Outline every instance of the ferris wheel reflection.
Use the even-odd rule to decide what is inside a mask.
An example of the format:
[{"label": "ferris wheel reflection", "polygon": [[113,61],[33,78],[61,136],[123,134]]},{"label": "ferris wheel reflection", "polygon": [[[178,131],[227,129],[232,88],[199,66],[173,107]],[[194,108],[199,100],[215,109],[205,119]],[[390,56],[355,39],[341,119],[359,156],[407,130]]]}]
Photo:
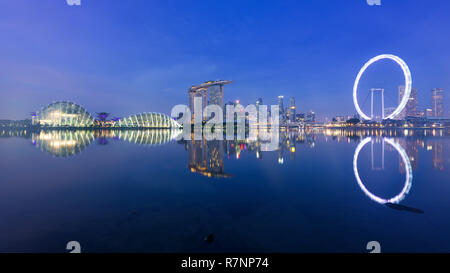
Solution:
[{"label": "ferris wheel reflection", "polygon": [[[404,186],[399,194],[389,199],[382,198],[374,194],[368,190],[362,181],[358,169],[358,162],[359,154],[361,151],[368,143],[373,142],[374,138],[370,137],[367,137],[360,142],[356,148],[354,154],[353,162],[353,166],[354,174],[358,184],[362,190],[369,198],[378,203],[383,204],[397,204],[401,202],[409,192],[412,185],[413,175],[411,164],[406,152],[401,146],[392,139],[388,138],[382,138],[383,155],[384,157],[384,152],[385,142],[391,146],[398,152],[405,167],[405,171],[406,175]],[[373,145],[372,147],[372,162],[373,160]],[[384,158],[383,160],[383,166],[384,164]]]}]

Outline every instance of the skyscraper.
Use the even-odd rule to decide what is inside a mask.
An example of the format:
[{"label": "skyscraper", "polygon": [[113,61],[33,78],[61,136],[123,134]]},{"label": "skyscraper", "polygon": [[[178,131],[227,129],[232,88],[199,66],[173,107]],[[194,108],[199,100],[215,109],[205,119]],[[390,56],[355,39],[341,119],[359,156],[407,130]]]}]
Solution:
[{"label": "skyscraper", "polygon": [[[405,108],[403,110],[398,117],[402,119],[408,116],[415,117],[419,116],[418,115],[418,90],[415,88],[411,88],[411,93]],[[398,92],[399,104],[401,101],[405,93],[405,86],[399,86]]]},{"label": "skyscraper", "polygon": [[257,120],[258,123],[261,122],[260,117],[260,107],[263,103],[263,102],[262,98],[258,98],[256,101],[257,118]]},{"label": "skyscraper", "polygon": [[306,122],[315,122],[315,113],[313,111],[310,111],[307,113]]},{"label": "skyscraper", "polygon": [[[197,86],[193,86],[188,90],[189,102],[189,107],[192,115],[191,119],[191,123],[194,123],[194,117],[198,115],[201,116],[203,115],[203,109],[208,105],[217,105],[223,109],[223,101],[224,85],[232,83],[231,81],[225,81],[221,80],[219,81],[209,81],[204,83]],[[202,108],[200,113],[195,113],[194,101],[196,97],[201,98]],[[204,117],[197,119],[205,121]]]},{"label": "skyscraper", "polygon": [[432,89],[431,93],[432,105],[432,115],[435,117],[442,117],[444,113],[443,104],[443,89],[441,88],[434,88],[436,89]]},{"label": "skyscraper", "polygon": [[224,104],[223,100],[224,96],[223,97],[224,85],[222,84],[218,84],[220,85],[214,85],[210,87],[209,88],[209,98],[208,105],[217,105],[221,107],[222,108]]},{"label": "skyscraper", "polygon": [[295,102],[295,98],[293,97],[291,97],[290,100],[290,107],[289,112],[290,110],[289,118],[290,116],[290,122],[295,122],[296,112]]},{"label": "skyscraper", "polygon": [[284,110],[284,104],[283,102],[284,96],[278,96],[278,103],[279,109],[280,121],[284,121],[284,115],[285,117]]}]

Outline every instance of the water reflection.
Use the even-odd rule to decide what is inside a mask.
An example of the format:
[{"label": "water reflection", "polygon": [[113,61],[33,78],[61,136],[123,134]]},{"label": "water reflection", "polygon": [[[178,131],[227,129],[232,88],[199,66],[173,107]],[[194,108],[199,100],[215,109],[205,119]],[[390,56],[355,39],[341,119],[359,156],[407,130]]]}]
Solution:
[{"label": "water reflection", "polygon": [[[385,204],[390,203],[395,204],[400,202],[404,199],[406,194],[408,194],[412,184],[413,174],[410,160],[405,150],[397,143],[393,139],[385,138],[382,139],[383,145],[383,152],[384,150],[384,143],[386,142],[398,152],[405,167],[406,177],[405,183],[400,193],[394,197],[389,199],[385,199],[375,195],[367,189],[360,177],[358,167],[358,161],[359,155],[362,149],[371,141],[372,145],[376,138],[371,137],[367,137],[359,143],[354,152],[353,165],[354,174],[359,186],[366,195],[371,199],[381,204]],[[373,151],[372,153],[372,162],[373,160]],[[383,155],[384,158],[384,152]]]},{"label": "water reflection", "polygon": [[72,156],[79,153],[92,143],[95,140],[94,131],[85,131],[81,130],[73,131],[62,131],[54,130],[50,131],[41,131],[37,133],[32,134],[32,143],[42,151],[50,154],[57,157],[63,157]]},{"label": "water reflection", "polygon": [[152,146],[165,144],[176,138],[181,132],[180,130],[160,129],[152,129],[150,130],[42,130],[37,132],[17,131],[3,131],[0,135],[0,137],[18,137],[31,138],[33,144],[42,151],[56,157],[67,157],[76,155],[88,147],[95,139],[99,145],[107,145],[110,140],[119,140],[145,146]]},{"label": "water reflection", "polygon": [[443,143],[435,140],[431,142],[432,156],[432,165],[434,169],[442,171],[444,170],[444,154]]},{"label": "water reflection", "polygon": [[188,169],[193,173],[197,173],[207,177],[226,178],[231,177],[231,174],[225,173],[224,168],[224,153],[226,142],[219,140],[207,141],[203,138],[202,140],[183,141],[179,142],[184,144],[188,152]]},{"label": "water reflection", "polygon": [[[264,151],[265,138],[238,140],[220,140],[208,141],[204,139],[195,141],[195,139],[179,140],[178,143],[184,145],[188,155],[188,167],[191,172],[198,173],[208,177],[231,177],[225,170],[224,159],[239,158],[244,151],[254,155],[258,159],[263,159],[265,153],[277,153],[277,164],[284,164],[287,159],[294,160],[298,151],[298,145],[304,145],[313,150],[316,146],[316,138],[320,137],[327,142],[332,141],[336,142],[359,143],[369,137],[374,137],[375,142],[388,138],[393,139],[405,152],[412,170],[416,170],[418,166],[420,148],[431,152],[432,168],[443,172],[445,168],[445,148],[442,139],[450,136],[450,129],[435,130],[426,130],[364,129],[366,130],[309,128],[304,130],[288,130],[280,131],[278,147],[273,151]],[[30,139],[34,145],[43,151],[54,156],[62,157],[73,156],[85,149],[94,141],[102,145],[107,145],[110,141],[119,140],[146,146],[162,145],[174,140],[181,134],[182,130],[158,129],[148,130],[45,130],[34,132],[23,130],[16,130],[0,131],[0,138],[20,137]],[[383,155],[380,162],[375,163],[373,156],[373,142],[371,146],[372,158],[372,169],[384,169],[385,162]],[[408,167],[400,155],[399,160],[399,172],[404,174]],[[387,144],[381,151],[393,151],[395,147]]]},{"label": "water reflection", "polygon": [[[369,232],[377,238],[391,238],[393,229],[406,232],[399,244],[410,246],[410,238],[417,238],[421,242],[414,250],[423,250],[422,242],[449,240],[449,236],[444,232],[450,225],[441,212],[449,207],[448,186],[450,135],[448,130],[408,130],[406,137],[404,130],[333,130],[314,128],[314,129],[281,131],[276,151],[264,151],[261,140],[234,140],[210,141],[176,140],[177,131],[140,130],[40,131],[0,131],[0,142],[2,149],[2,192],[4,201],[3,249],[22,240],[24,231],[40,238],[29,242],[26,246],[46,245],[50,243],[60,249],[62,239],[92,241],[96,250],[139,251],[224,251],[231,250],[252,251],[265,244],[267,251],[297,251],[318,251],[331,240],[337,242],[339,246],[324,250],[342,251],[342,246],[355,245],[359,247]],[[355,149],[369,138],[358,159],[357,166],[365,187],[377,196],[388,197],[381,206],[364,193],[354,176],[352,161]],[[102,238],[119,238],[119,243],[107,244]],[[265,235],[269,232],[290,236],[270,238]],[[427,222],[418,219],[425,210]],[[176,228],[183,225],[189,227],[189,232]],[[434,245],[426,249],[431,251],[442,248]],[[444,227],[442,232],[436,232],[435,226]],[[143,237],[149,243],[141,248]],[[411,180],[405,178],[407,173],[412,173]],[[149,244],[160,246],[155,248],[146,248]],[[50,158],[64,155],[72,158]],[[152,145],[165,145],[154,150]],[[343,250],[355,251],[351,246]],[[36,185],[45,190],[36,191]],[[41,215],[34,219],[28,215]],[[29,227],[25,231],[18,227]],[[171,244],[172,240],[182,244]]]}]

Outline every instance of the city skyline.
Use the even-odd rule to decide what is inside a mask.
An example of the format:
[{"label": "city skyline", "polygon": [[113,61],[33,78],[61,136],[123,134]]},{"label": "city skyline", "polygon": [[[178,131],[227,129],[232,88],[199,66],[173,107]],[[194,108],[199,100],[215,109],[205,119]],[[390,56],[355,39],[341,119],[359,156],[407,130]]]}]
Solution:
[{"label": "city skyline", "polygon": [[[108,105],[110,110],[122,117],[131,109],[135,112],[153,111],[167,113],[173,105],[185,103],[185,89],[194,83],[223,78],[232,79],[235,83],[227,89],[224,100],[251,103],[261,96],[267,105],[276,104],[278,95],[283,94],[286,98],[297,97],[296,111],[305,113],[313,108],[321,118],[354,113],[350,96],[352,82],[360,66],[372,56],[383,51],[400,55],[412,69],[414,87],[419,90],[418,101],[428,101],[429,93],[424,91],[437,87],[449,91],[448,66],[450,56],[446,49],[450,43],[447,35],[441,35],[449,25],[440,11],[450,3],[442,1],[441,6],[417,4],[412,5],[407,1],[385,2],[381,8],[372,7],[361,1],[328,4],[287,2],[283,3],[262,2],[257,5],[237,2],[205,4],[201,2],[190,5],[179,3],[176,8],[165,2],[154,2],[150,10],[147,1],[137,1],[124,12],[119,5],[112,3],[106,9],[100,2],[88,2],[79,7],[68,6],[63,2],[43,1],[38,4],[20,0],[2,4],[0,28],[9,31],[0,47],[3,53],[0,71],[3,77],[0,81],[0,119],[25,119],[30,111],[52,101],[76,101],[90,109],[98,109]],[[371,86],[394,90],[403,81],[387,63],[379,65],[384,71],[376,71],[367,75]],[[223,12],[205,22],[198,16],[211,8],[218,8]],[[406,11],[417,19],[412,22],[397,21],[399,10]],[[430,31],[422,25],[431,23],[425,18],[435,18]],[[324,16],[330,19],[319,24],[316,19]],[[44,10],[55,10],[48,16],[43,18]],[[118,18],[126,18],[127,24],[123,26]],[[444,96],[444,105],[448,105],[449,96]],[[203,38],[198,40],[196,33],[203,33]],[[386,38],[379,41],[372,37],[381,36]],[[368,18],[376,24],[366,24]],[[301,27],[308,23],[309,31]]]},{"label": "city skyline", "polygon": [[300,268],[300,258],[309,253],[447,253],[450,248],[450,222],[447,216],[450,206],[450,69],[449,0],[361,0],[345,1],[323,0],[246,0],[150,0],[0,0],[0,173],[0,253],[134,253],[145,259],[152,269],[189,272],[217,271],[288,272]]}]

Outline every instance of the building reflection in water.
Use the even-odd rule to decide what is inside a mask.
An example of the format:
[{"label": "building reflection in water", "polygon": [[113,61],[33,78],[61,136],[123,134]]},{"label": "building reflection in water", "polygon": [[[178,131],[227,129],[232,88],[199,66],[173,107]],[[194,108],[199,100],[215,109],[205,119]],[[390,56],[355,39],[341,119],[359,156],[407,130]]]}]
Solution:
[{"label": "building reflection in water", "polygon": [[54,130],[49,131],[41,131],[37,133],[32,134],[32,143],[42,151],[57,157],[65,157],[72,156],[79,153],[92,143],[95,140],[94,131],[86,131],[80,130],[72,131]]},{"label": "building reflection in water", "polygon": [[115,139],[145,146],[151,146],[164,144],[176,138],[181,132],[180,130],[160,129],[151,129],[147,130],[44,130],[37,132],[31,133],[32,143],[42,151],[57,157],[66,157],[75,155],[79,153],[92,143],[96,138],[98,143],[103,145],[108,144],[108,140]]},{"label": "building reflection in water", "polygon": [[216,140],[208,141],[204,138],[201,140],[193,140],[184,142],[188,151],[188,169],[193,173],[197,173],[207,177],[224,178],[231,177],[231,174],[224,173],[224,147],[226,142],[222,140]]},{"label": "building reflection in water", "polygon": [[432,163],[433,169],[440,170],[438,171],[443,171],[444,169],[444,147],[442,142],[438,141],[432,141],[431,148],[432,146]]},{"label": "building reflection in water", "polygon": [[[423,147],[423,140],[421,139],[417,139],[409,137],[405,137],[398,140],[399,144],[404,148],[409,159],[413,170],[417,170],[418,165],[418,161],[419,147]],[[399,172],[403,174],[405,173],[405,167],[402,159],[399,156]]]}]

